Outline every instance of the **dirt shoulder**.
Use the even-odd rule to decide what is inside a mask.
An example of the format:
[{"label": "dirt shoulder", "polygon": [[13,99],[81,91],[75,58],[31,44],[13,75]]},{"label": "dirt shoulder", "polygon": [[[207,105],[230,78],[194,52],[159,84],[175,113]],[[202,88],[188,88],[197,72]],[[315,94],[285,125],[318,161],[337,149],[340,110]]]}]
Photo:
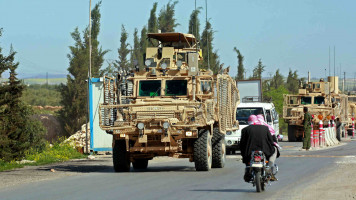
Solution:
[{"label": "dirt shoulder", "polygon": [[108,171],[112,171],[112,159],[111,155],[102,155],[96,156],[94,160],[84,159],[76,159],[60,163],[56,163],[47,165],[39,166],[25,166],[24,168],[20,168],[8,171],[0,172],[0,188],[4,188],[22,184],[41,181],[55,179],[60,178],[65,176],[82,175],[86,173],[93,172]]},{"label": "dirt shoulder", "polygon": [[305,200],[314,199],[321,199],[325,200],[330,199],[356,199],[356,156],[351,156],[347,157],[341,159],[337,161],[335,169],[330,173],[326,176],[320,179],[317,183],[313,184],[308,187],[302,192],[301,199]]}]

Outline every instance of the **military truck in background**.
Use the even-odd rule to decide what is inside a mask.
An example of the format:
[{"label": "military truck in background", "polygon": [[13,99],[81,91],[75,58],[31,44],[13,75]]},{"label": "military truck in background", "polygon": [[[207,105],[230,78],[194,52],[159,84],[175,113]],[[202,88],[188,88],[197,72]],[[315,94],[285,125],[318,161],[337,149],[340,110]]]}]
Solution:
[{"label": "military truck in background", "polygon": [[327,127],[329,121],[333,118],[331,117],[339,118],[342,123],[346,124],[348,118],[347,114],[348,106],[348,102],[347,95],[340,94],[338,90],[338,76],[334,77],[330,76],[327,82],[321,79],[319,82],[309,82],[301,86],[297,95],[291,94],[284,94],[283,117],[286,123],[288,123],[288,140],[292,142],[293,141],[301,141],[303,134],[303,123],[304,115],[303,108],[308,107],[309,112],[314,116],[312,122],[315,127],[319,127],[320,120],[322,120],[325,127]]},{"label": "military truck in background", "polygon": [[346,126],[348,134],[348,135],[352,135],[352,118],[356,119],[356,95],[349,95],[348,98],[348,117]]},{"label": "military truck in background", "polygon": [[208,171],[211,167],[223,168],[225,164],[226,149],[225,142],[225,132],[238,130],[238,123],[235,112],[239,101],[239,93],[235,82],[226,72],[219,74],[214,74],[209,70],[199,70],[198,61],[202,59],[202,54],[193,35],[180,33],[149,33],[147,39],[158,41],[158,47],[147,47],[146,51],[144,68],[137,66],[132,71],[121,71],[114,77],[104,77],[104,103],[100,104],[99,111],[100,127],[108,133],[113,135],[113,161],[115,172],[129,172],[131,162],[134,169],[147,169],[148,161],[157,156],[167,156],[179,158],[186,158],[195,163],[196,171]]}]

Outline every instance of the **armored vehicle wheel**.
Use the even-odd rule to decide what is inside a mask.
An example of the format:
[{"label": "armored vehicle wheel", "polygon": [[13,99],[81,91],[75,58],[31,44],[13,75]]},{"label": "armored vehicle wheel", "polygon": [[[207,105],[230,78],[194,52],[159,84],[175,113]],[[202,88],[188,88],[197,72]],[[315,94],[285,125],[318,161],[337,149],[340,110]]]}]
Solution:
[{"label": "armored vehicle wheel", "polygon": [[147,169],[148,163],[148,159],[135,159],[132,163],[134,169]]},{"label": "armored vehicle wheel", "polygon": [[213,129],[214,133],[212,139],[212,153],[213,151],[212,158],[212,167],[215,168],[223,168],[225,164],[226,158],[226,152],[225,135],[220,133],[218,127],[216,127]]},{"label": "armored vehicle wheel", "polygon": [[115,145],[113,148],[113,163],[115,172],[129,172],[130,170],[130,163],[129,154],[126,150],[126,144],[125,140],[117,140],[116,142],[115,140]]},{"label": "armored vehicle wheel", "polygon": [[296,137],[295,133],[296,131],[296,127],[292,125],[288,125],[288,141],[290,142],[294,142],[296,141]]},{"label": "armored vehicle wheel", "polygon": [[195,141],[194,146],[194,157],[195,167],[197,171],[208,171],[211,169],[212,161],[212,149],[210,131],[208,130],[202,129],[200,130],[199,131],[199,136],[197,140]]}]

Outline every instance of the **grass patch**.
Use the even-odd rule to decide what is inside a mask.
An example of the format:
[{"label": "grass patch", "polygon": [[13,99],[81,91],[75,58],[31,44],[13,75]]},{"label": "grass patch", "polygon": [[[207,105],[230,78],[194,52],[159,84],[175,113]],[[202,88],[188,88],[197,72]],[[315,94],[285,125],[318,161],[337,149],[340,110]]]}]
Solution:
[{"label": "grass patch", "polygon": [[35,151],[29,151],[24,159],[24,160],[28,160],[35,161],[34,163],[30,163],[20,164],[16,161],[6,162],[2,160],[0,160],[0,171],[10,170],[16,168],[20,168],[26,166],[41,165],[70,160],[71,159],[84,158],[87,156],[78,152],[78,151],[68,144],[60,143],[64,141],[62,137],[60,140],[52,145],[48,144],[47,142],[46,146],[43,151],[39,152]]}]

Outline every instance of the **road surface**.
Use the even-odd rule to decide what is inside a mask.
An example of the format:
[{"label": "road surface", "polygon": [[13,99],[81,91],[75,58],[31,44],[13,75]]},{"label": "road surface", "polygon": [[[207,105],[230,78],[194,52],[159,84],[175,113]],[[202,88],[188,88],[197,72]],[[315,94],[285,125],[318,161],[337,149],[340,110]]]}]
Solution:
[{"label": "road surface", "polygon": [[[168,200],[207,199],[304,199],[301,191],[320,181],[338,167],[337,162],[342,162],[351,159],[355,159],[356,141],[349,141],[339,146],[328,149],[311,151],[297,151],[302,143],[281,143],[283,148],[282,155],[277,161],[280,170],[277,176],[279,181],[267,187],[264,193],[256,193],[252,185],[243,181],[244,167],[238,155],[228,156],[225,168],[221,169],[213,169],[209,172],[195,172],[194,163],[190,163],[187,159],[156,159],[149,163],[148,171],[138,171],[126,173],[114,173],[111,160],[108,155],[104,160],[91,161],[86,164],[77,165],[71,162],[35,168],[30,172],[40,176],[41,170],[48,172],[52,167],[58,174],[63,173],[64,175],[47,180],[37,181],[0,188],[0,199],[32,199],[36,200],[45,199],[135,199],[153,200],[162,199]],[[4,181],[7,173],[12,172],[0,172],[0,180]],[[73,175],[69,172],[77,172]]]}]

